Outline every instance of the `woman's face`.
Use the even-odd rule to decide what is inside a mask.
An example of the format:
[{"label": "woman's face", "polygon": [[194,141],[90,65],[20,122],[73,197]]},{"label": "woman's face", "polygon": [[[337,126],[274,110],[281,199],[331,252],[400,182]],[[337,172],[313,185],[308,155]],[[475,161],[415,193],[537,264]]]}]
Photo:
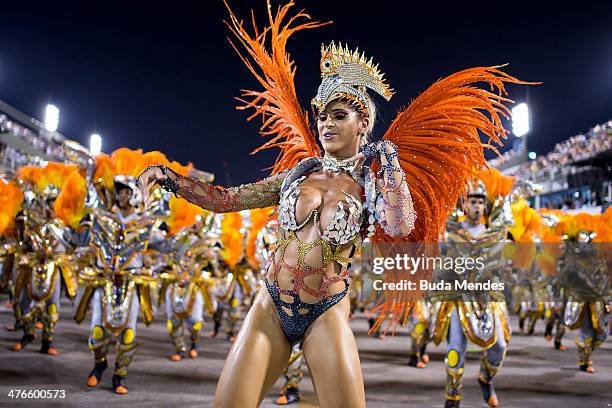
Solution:
[{"label": "woman's face", "polygon": [[317,124],[319,139],[326,153],[339,158],[346,158],[354,156],[357,153],[360,146],[360,136],[367,129],[368,123],[368,119],[363,117],[351,104],[343,100],[334,100],[327,105],[324,110],[318,113],[317,120]]}]

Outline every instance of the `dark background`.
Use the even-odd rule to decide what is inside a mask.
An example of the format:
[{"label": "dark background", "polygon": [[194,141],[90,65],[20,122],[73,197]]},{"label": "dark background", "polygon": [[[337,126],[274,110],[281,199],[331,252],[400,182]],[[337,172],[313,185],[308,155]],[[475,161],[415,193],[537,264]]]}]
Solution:
[{"label": "dark background", "polygon": [[[59,132],[86,145],[94,130],[103,136],[103,151],[109,152],[121,146],[161,151],[181,162],[191,161],[199,168],[216,172],[218,182],[237,184],[265,176],[264,168],[272,164],[276,152],[247,156],[261,141],[256,125],[245,122],[246,113],[236,111],[234,98],[241,88],[259,88],[225,39],[229,33],[222,20],[228,15],[221,1],[171,1],[159,6],[143,2],[24,2],[20,5],[1,4],[0,45],[0,99],[41,120],[45,103],[55,103],[61,110]],[[528,148],[540,154],[551,150],[555,143],[612,118],[612,4],[579,2],[575,8],[561,8],[560,3],[472,2],[437,3],[435,8],[380,0],[368,2],[300,0],[294,9],[306,8],[315,20],[334,20],[333,25],[298,33],[287,46],[298,67],[296,78],[298,95],[307,107],[319,83],[319,43],[334,40],[357,46],[373,56],[397,93],[389,104],[378,98],[382,118],[374,133],[382,134],[397,111],[439,78],[471,66],[511,63],[507,71],[520,79],[545,82],[538,87],[510,87],[511,95],[517,102],[529,101],[533,123]],[[247,18],[252,7],[259,17],[265,17],[265,1],[233,1],[231,6],[238,15]]]}]

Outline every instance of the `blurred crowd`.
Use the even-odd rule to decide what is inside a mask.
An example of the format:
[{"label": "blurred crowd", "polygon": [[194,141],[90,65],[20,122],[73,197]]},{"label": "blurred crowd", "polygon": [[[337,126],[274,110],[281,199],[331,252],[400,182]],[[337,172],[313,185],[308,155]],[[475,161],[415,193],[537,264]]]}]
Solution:
[{"label": "blurred crowd", "polygon": [[[0,133],[8,133],[23,140],[36,151],[44,154],[50,158],[61,160],[64,156],[63,148],[60,144],[48,139],[29,129],[9,119],[6,115],[0,114]],[[20,166],[31,164],[39,164],[42,159],[36,155],[24,153],[11,146],[0,142],[0,163],[10,168],[16,168]]]},{"label": "blurred crowd", "polygon": [[566,140],[556,144],[554,149],[546,155],[538,157],[535,161],[536,165],[536,171],[553,166],[559,167],[568,165],[574,162],[590,158],[612,147],[612,120],[602,125],[598,125],[585,134],[573,136]]}]

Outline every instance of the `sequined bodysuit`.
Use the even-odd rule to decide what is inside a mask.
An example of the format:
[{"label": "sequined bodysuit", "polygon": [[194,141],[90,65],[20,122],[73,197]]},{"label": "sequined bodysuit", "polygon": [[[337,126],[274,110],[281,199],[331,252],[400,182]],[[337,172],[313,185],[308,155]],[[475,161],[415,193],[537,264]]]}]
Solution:
[{"label": "sequined bodysuit", "polygon": [[[279,232],[275,251],[265,279],[266,286],[277,310],[285,336],[290,343],[301,341],[310,325],[328,309],[343,299],[347,292],[350,283],[349,264],[356,248],[361,245],[363,237],[374,234],[376,222],[380,224],[387,234],[397,235],[401,223],[406,223],[404,231],[412,229],[416,217],[413,209],[410,194],[402,172],[400,183],[389,182],[388,188],[383,191],[376,191],[376,179],[368,167],[363,167],[359,174],[352,173],[350,167],[326,158],[311,158],[303,161],[294,168],[259,182],[243,186],[225,189],[181,177],[177,181],[180,187],[179,195],[194,203],[217,212],[236,211],[279,204]],[[361,193],[359,198],[343,190],[334,192],[335,197],[343,197],[336,203],[336,210],[324,227],[321,221],[321,214],[328,214],[321,191],[317,195],[316,206],[299,215],[298,208],[304,209],[302,188],[309,176],[321,171],[346,172],[359,184]],[[392,190],[395,198],[389,199],[386,194]],[[384,172],[391,176],[393,171],[388,168]]]}]

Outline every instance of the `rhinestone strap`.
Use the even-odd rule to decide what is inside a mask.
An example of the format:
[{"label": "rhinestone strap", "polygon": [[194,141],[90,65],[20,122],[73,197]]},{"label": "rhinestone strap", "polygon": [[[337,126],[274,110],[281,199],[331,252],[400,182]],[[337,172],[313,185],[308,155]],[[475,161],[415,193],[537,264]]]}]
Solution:
[{"label": "rhinestone strap", "polygon": [[[149,165],[143,173],[155,168],[160,169],[165,178],[159,179],[154,182],[165,190],[174,193],[175,195],[179,192],[179,187],[175,180],[181,175],[179,175],[171,169],[165,166],[161,165]],[[169,172],[173,174],[174,178],[169,176]]]},{"label": "rhinestone strap", "polygon": [[377,200],[376,209],[377,219],[386,234],[396,237],[401,236],[407,236],[414,228],[416,220],[416,213],[414,210],[413,203],[409,188],[407,184],[405,175],[399,163],[397,149],[396,145],[387,140],[382,140],[369,148],[376,151],[381,167],[378,173],[378,178],[382,180],[382,184],[379,188],[379,196]]}]

